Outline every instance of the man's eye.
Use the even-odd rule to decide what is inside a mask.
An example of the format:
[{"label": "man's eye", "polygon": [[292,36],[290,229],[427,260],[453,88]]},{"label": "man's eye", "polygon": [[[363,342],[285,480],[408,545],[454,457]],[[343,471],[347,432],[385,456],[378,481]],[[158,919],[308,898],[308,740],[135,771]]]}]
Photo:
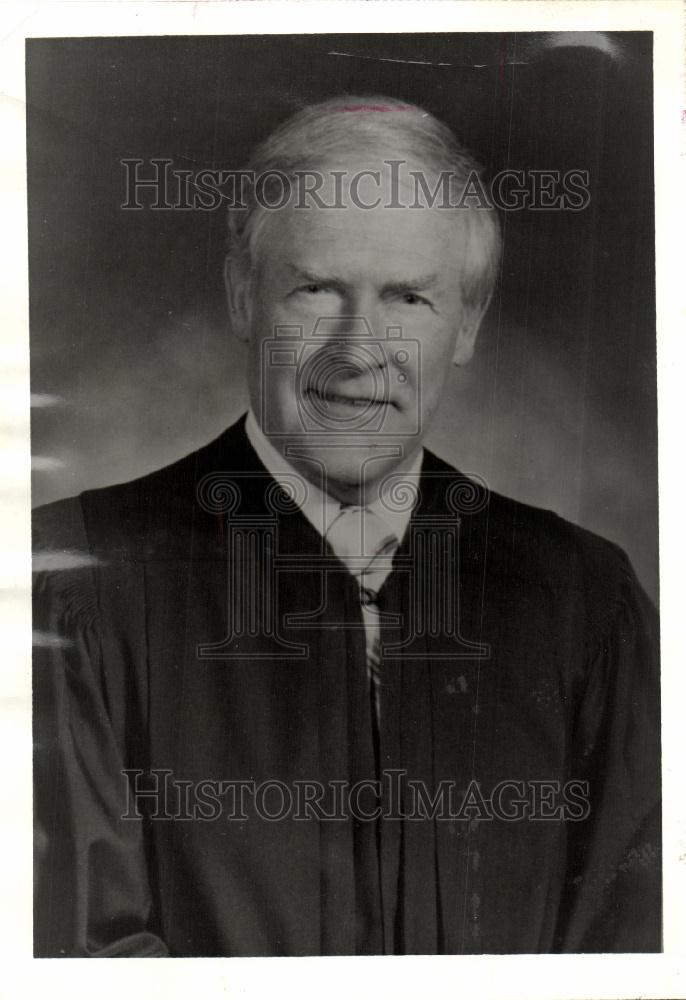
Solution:
[{"label": "man's eye", "polygon": [[336,292],[335,287],[322,282],[308,282],[306,284],[295,286],[289,294],[293,296],[302,298],[327,296]]},{"label": "man's eye", "polygon": [[424,305],[429,305],[428,300],[427,300],[421,296],[414,293],[407,293],[403,295],[403,300],[405,304],[411,305],[415,305],[419,304]]}]

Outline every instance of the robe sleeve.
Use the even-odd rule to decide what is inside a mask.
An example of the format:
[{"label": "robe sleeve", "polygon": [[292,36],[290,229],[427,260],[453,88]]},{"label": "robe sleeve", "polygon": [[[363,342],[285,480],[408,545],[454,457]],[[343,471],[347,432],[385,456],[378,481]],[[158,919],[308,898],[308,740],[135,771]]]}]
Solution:
[{"label": "robe sleeve", "polygon": [[659,632],[657,612],[641,588],[626,557],[621,552],[611,591],[603,600],[611,611],[590,641],[584,690],[576,711],[573,741],[573,778],[587,781],[590,812],[586,820],[568,824],[568,884],[560,929],[559,950],[575,952],[656,952],[661,950],[661,771],[659,667]]},{"label": "robe sleeve", "polygon": [[[150,930],[151,900],[141,819],[124,820],[128,797],[122,749],[117,742],[100,678],[104,647],[100,633],[94,560],[88,553],[77,501],[67,501],[48,514],[39,513],[34,525],[34,766],[35,868],[34,880],[34,949],[36,956],[99,957],[162,957],[168,953],[163,941]],[[41,529],[58,522],[60,531],[46,533]],[[63,536],[66,523],[71,525],[68,539]]]}]

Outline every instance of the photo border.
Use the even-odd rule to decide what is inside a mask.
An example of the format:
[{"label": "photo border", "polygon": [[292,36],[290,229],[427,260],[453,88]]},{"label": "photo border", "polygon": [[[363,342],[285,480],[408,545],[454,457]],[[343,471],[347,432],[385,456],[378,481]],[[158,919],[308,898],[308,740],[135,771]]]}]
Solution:
[{"label": "photo border", "polygon": [[[4,225],[2,248],[2,351],[3,483],[1,620],[7,648],[3,674],[1,745],[4,790],[2,943],[6,957],[4,977],[14,995],[119,997],[126,992],[135,997],[155,991],[171,998],[195,994],[253,996],[289,993],[300,996],[416,996],[429,991],[435,999],[460,994],[475,1000],[618,1000],[631,997],[676,998],[686,997],[686,807],[682,793],[685,773],[682,707],[685,703],[682,579],[682,445],[685,354],[682,332],[684,310],[682,249],[676,242],[684,234],[683,169],[686,155],[683,62],[683,6],[676,0],[615,2],[519,0],[338,0],[332,3],[289,0],[102,2],[92,2],[4,3],[0,62],[2,132],[6,153],[1,190]],[[428,29],[439,32],[564,31],[652,31],[654,35],[654,99],[660,528],[664,829],[664,953],[660,955],[582,955],[247,959],[178,959],[163,961],[148,959],[100,966],[81,959],[61,963],[32,957],[31,894],[31,761],[30,487],[24,41],[31,37],[250,34],[420,32]]]}]

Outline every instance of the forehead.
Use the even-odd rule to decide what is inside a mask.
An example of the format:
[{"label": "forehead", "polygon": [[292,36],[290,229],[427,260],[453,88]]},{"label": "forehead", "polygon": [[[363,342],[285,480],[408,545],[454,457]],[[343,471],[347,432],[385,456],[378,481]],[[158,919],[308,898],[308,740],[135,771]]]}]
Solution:
[{"label": "forehead", "polygon": [[[388,273],[397,276],[400,271],[417,272],[452,272],[465,250],[466,231],[455,211],[421,204],[413,208],[413,190],[405,184],[393,193],[389,187],[388,179],[382,172],[380,178],[363,178],[352,198],[349,178],[335,193],[332,179],[328,178],[319,192],[324,203],[338,207],[319,207],[311,202],[299,206],[294,197],[281,209],[265,212],[260,224],[259,257],[262,265],[281,264],[320,270],[324,268],[372,273]],[[362,207],[361,202],[374,207]],[[401,207],[389,207],[394,202]]]}]

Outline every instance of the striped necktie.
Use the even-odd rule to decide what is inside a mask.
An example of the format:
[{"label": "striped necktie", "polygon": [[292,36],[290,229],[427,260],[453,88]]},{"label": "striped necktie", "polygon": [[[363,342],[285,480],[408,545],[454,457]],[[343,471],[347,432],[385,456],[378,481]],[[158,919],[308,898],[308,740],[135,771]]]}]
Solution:
[{"label": "striped necktie", "polygon": [[356,506],[344,506],[329,528],[326,537],[336,555],[345,565],[358,582],[362,615],[365,626],[367,671],[371,686],[377,724],[380,718],[381,661],[380,652],[380,612],[377,602],[378,592],[392,568],[393,557],[399,544],[398,539],[381,517],[368,508]]}]

